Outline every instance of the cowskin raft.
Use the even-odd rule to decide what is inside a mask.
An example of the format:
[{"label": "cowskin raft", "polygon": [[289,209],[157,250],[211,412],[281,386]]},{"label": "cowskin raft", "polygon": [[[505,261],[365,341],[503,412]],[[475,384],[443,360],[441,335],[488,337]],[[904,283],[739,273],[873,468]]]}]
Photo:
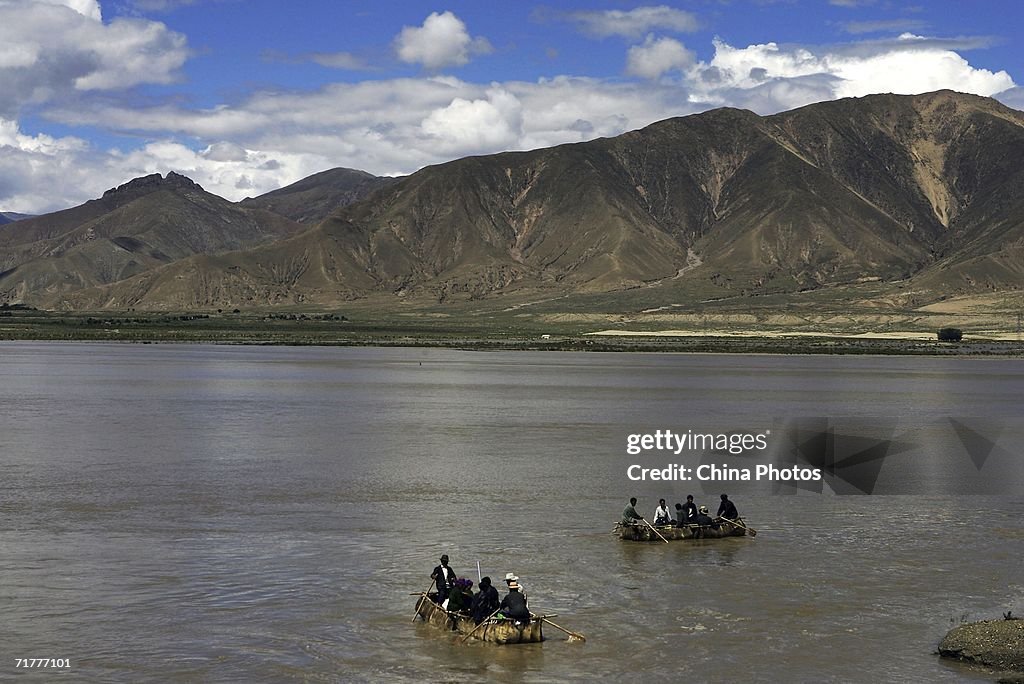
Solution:
[{"label": "cowskin raft", "polygon": [[542,627],[543,617],[534,615],[528,623],[504,619],[492,618],[488,620],[479,628],[470,616],[445,610],[433,600],[435,595],[422,594],[416,603],[416,612],[427,622],[437,627],[464,635],[472,634],[474,639],[500,644],[533,643],[543,641]]},{"label": "cowskin raft", "polygon": [[[621,539],[630,541],[655,542],[678,540],[687,540],[745,536],[747,532],[746,528],[732,524],[726,519],[722,519],[717,528],[710,526],[687,525],[683,527],[667,526],[660,526],[652,527],[646,524],[617,524],[616,529]],[[746,525],[742,517],[736,520],[741,525]]]}]

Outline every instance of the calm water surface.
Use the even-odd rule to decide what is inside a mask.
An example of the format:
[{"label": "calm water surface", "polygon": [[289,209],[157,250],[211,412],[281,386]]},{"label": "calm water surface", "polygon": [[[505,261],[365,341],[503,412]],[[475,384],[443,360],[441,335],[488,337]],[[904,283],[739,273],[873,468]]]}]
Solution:
[{"label": "calm water surface", "polygon": [[[619,681],[993,681],[991,674],[939,661],[932,653],[944,632],[961,621],[1024,612],[1024,499],[1019,486],[1024,363],[1020,360],[460,352],[455,350],[278,348],[5,343],[0,355],[0,680],[18,674],[49,681],[58,673],[17,670],[15,658],[69,658],[68,681]],[[756,431],[781,419],[808,416],[892,420],[936,456],[905,471],[922,483],[916,495],[835,496],[828,491],[787,496],[739,486],[628,481],[625,435],[635,432],[709,426]],[[558,623],[587,635],[586,644],[567,644],[553,628],[544,644],[520,646],[466,645],[412,619],[414,598],[443,551],[461,575],[519,573],[536,612],[559,613]],[[659,497],[681,502],[688,493],[713,506],[719,489],[730,491],[758,537],[655,546],[620,542],[609,531],[631,494],[648,515]],[[1011,486],[1000,495],[968,495],[948,486],[948,417],[982,418]]]}]

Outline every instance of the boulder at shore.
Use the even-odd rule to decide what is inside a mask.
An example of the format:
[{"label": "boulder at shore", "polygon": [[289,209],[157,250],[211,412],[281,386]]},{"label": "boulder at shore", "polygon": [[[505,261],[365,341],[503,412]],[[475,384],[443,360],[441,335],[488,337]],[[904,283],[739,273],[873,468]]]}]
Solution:
[{"label": "boulder at shore", "polygon": [[945,657],[1011,671],[1024,672],[1024,620],[1016,619],[1003,619],[978,622],[961,625],[951,630],[943,639],[939,645],[939,655]]}]

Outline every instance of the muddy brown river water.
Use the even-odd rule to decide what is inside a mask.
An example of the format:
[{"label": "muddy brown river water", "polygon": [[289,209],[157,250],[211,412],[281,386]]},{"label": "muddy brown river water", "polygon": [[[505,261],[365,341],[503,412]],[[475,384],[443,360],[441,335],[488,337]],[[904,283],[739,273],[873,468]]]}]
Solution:
[{"label": "muddy brown river water", "polygon": [[[1024,612],[1023,361],[979,359],[469,352],[450,350],[3,343],[0,357],[0,680],[17,674],[48,681],[60,672],[67,681],[516,681],[929,682],[994,681],[990,673],[938,660],[933,651],[945,631],[962,621]],[[557,623],[587,635],[585,644],[569,643],[553,628],[542,645],[465,644],[412,619],[414,600],[443,551],[459,574],[520,575],[536,612],[558,613]],[[801,453],[824,449],[847,469],[816,489],[766,482],[630,481],[629,465],[753,463],[748,453],[626,454],[627,435],[659,430],[768,433],[776,456],[811,434]],[[610,531],[630,495],[648,517],[661,496],[673,504],[689,494],[716,509],[720,491],[730,492],[757,537],[664,544],[620,542]],[[65,668],[18,668],[17,660],[35,658],[68,659]],[[872,493],[848,493],[850,481]]]}]

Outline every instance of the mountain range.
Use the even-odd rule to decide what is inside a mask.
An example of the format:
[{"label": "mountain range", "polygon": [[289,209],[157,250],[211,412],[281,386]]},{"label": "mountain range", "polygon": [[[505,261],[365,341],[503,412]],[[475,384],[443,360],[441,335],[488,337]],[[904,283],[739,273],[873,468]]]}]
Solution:
[{"label": "mountain range", "polygon": [[13,212],[0,212],[0,225],[32,217],[32,215],[24,214]]},{"label": "mountain range", "polygon": [[958,295],[1018,292],[1024,278],[1024,115],[991,99],[944,91],[914,96],[877,95],[821,103],[770,116],[728,108],[663,121],[616,137],[537,150],[466,158],[426,168],[404,178],[381,178],[348,169],[333,169],[256,198],[231,204],[175,173],[138,178],[78,207],[0,226],[0,300],[57,309],[184,310],[294,306],[333,308],[368,298],[383,307],[443,306],[453,302],[490,304],[558,299],[631,309],[828,291],[836,299],[862,300],[867,282],[882,302],[886,292],[921,306]]}]

